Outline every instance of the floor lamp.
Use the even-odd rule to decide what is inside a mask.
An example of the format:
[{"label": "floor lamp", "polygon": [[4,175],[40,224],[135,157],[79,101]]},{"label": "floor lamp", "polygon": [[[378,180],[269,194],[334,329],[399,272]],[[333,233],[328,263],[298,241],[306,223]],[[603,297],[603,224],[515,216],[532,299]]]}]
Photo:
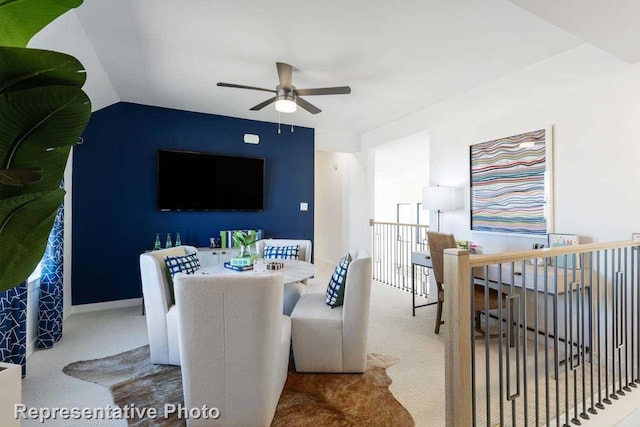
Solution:
[{"label": "floor lamp", "polygon": [[437,186],[424,187],[422,191],[422,203],[423,209],[436,212],[437,222],[437,231],[440,232],[440,216],[442,212],[455,210],[456,206],[456,191],[455,187]]}]

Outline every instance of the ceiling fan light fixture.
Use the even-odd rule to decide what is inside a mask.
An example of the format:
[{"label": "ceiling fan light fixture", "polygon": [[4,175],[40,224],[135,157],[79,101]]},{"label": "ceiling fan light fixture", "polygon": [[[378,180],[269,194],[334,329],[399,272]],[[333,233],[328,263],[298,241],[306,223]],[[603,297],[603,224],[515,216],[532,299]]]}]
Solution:
[{"label": "ceiling fan light fixture", "polygon": [[296,111],[297,107],[297,106],[296,102],[292,99],[287,97],[283,97],[282,99],[277,99],[275,103],[275,108],[278,112],[285,113],[292,113]]}]

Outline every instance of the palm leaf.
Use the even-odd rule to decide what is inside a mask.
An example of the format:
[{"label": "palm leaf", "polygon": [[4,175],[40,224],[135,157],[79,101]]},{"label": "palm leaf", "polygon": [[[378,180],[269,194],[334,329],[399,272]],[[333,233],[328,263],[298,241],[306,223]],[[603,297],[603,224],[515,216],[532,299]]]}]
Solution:
[{"label": "palm leaf", "polygon": [[39,182],[43,178],[42,169],[35,167],[31,168],[13,169],[0,169],[0,184],[21,187],[28,184]]},{"label": "palm leaf", "polygon": [[43,179],[37,183],[29,184],[21,191],[17,187],[0,186],[0,199],[15,196],[21,193],[51,190],[58,187],[63,175],[71,146],[77,142],[87,123],[91,112],[90,102],[86,94],[79,88],[64,86],[48,86],[33,89],[17,91],[0,97],[0,129],[4,129],[0,136],[0,167],[5,169],[38,167],[42,169]]},{"label": "palm leaf", "polygon": [[47,240],[55,218],[57,210],[61,203],[65,194],[64,190],[58,189],[52,191],[26,194],[0,201],[0,291],[10,289],[25,280],[40,261],[45,251]]},{"label": "palm leaf", "polygon": [[86,79],[83,65],[74,57],[66,54],[45,50],[10,47],[0,47],[0,94],[18,90],[51,85],[62,85],[82,87]]},{"label": "palm leaf", "polygon": [[0,0],[0,44],[6,46],[25,47],[33,36],[52,21],[69,10],[82,4],[82,0]]}]

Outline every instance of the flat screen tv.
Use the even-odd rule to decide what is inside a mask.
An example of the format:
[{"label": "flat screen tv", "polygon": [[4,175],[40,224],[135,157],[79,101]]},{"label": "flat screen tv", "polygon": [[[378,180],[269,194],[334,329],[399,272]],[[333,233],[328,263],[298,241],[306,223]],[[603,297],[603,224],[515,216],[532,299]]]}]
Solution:
[{"label": "flat screen tv", "polygon": [[179,151],[158,150],[158,182],[157,189],[158,209],[164,211],[188,210],[201,211],[263,211],[264,191],[264,159]]}]

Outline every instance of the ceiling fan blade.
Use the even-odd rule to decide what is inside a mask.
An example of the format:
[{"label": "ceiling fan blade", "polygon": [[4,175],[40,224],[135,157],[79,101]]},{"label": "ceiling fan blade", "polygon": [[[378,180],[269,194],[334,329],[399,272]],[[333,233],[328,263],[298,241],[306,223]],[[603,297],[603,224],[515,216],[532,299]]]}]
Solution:
[{"label": "ceiling fan blade", "polygon": [[276,62],[279,79],[280,84],[283,88],[290,89],[292,85],[292,66],[286,63]]},{"label": "ceiling fan blade", "polygon": [[323,95],[346,94],[350,94],[352,89],[348,86],[343,86],[341,87],[314,88],[312,89],[297,89],[296,92],[299,95],[305,96],[316,95]]},{"label": "ceiling fan blade", "polygon": [[314,114],[320,113],[322,110],[305,100],[297,96],[296,101],[297,105],[301,107],[311,113]]},{"label": "ceiling fan blade", "polygon": [[250,109],[250,110],[257,111],[262,109],[268,105],[276,101],[276,97],[273,97],[251,108]]},{"label": "ceiling fan blade", "polygon": [[243,89],[247,89],[263,91],[276,93],[276,91],[272,89],[268,89],[250,86],[233,84],[228,83],[218,82],[216,86],[223,87],[238,88]]}]

